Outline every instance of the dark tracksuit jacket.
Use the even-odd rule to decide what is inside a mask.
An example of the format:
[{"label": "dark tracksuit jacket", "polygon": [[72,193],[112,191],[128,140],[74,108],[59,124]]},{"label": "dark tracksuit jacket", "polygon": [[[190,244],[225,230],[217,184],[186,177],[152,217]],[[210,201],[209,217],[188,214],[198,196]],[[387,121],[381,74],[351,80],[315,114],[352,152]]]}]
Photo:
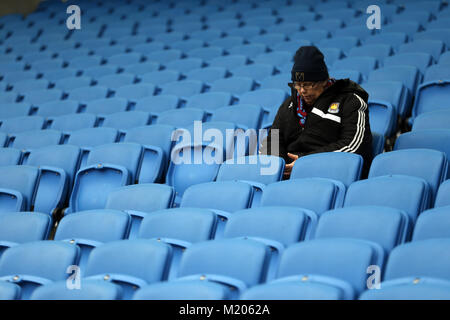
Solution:
[{"label": "dark tracksuit jacket", "polygon": [[[372,152],[372,136],[369,123],[368,104],[367,106],[368,93],[356,83],[348,79],[340,79],[328,88],[320,95],[312,106],[306,106],[307,116],[304,128],[300,127],[296,98],[289,97],[285,100],[278,110],[268,136],[263,142],[261,148],[261,154],[271,154],[283,157],[288,164],[293,161],[287,156],[288,152],[300,156],[323,152],[350,152],[360,154],[364,160],[362,178],[366,178],[373,157]],[[279,154],[272,154],[270,146],[273,129],[279,129]]]}]

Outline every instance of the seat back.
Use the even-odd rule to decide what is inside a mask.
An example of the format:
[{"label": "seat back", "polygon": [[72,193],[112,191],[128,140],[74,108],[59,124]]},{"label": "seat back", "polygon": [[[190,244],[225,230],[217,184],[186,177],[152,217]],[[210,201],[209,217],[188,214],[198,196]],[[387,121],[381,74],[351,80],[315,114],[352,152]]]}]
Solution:
[{"label": "seat back", "polygon": [[[10,166],[0,167],[0,188],[4,189],[0,193],[1,207],[1,211],[6,212],[23,211],[21,210],[31,211],[33,205],[39,178],[39,169],[34,167],[22,165],[20,166]],[[20,205],[17,204],[21,201]]]},{"label": "seat back", "polygon": [[339,279],[348,282],[353,288],[356,293],[360,293],[366,288],[367,282],[367,270],[369,266],[376,265],[383,269],[383,259],[384,253],[382,247],[373,242],[356,239],[339,238],[331,238],[327,239],[317,239],[294,244],[288,247],[282,255],[278,272],[278,278],[299,275],[306,275],[306,280],[314,275],[320,275]]},{"label": "seat back", "polygon": [[416,177],[396,175],[381,176],[355,182],[351,184],[347,191],[343,207],[362,206],[372,205],[379,206],[386,206],[401,210],[407,213],[410,218],[411,223],[414,223],[418,215],[427,208],[427,204],[429,200],[429,187],[425,180]]},{"label": "seat back", "polygon": [[[341,191],[337,182],[331,179],[317,178],[305,178],[303,179],[296,179],[271,183],[264,188],[261,200],[261,206],[284,206],[297,207],[311,210],[320,216],[324,212],[335,208],[338,204],[340,196],[341,198],[340,192],[345,192],[345,186],[342,185]],[[302,193],[301,197],[298,196],[298,192]]]},{"label": "seat back", "polygon": [[315,177],[327,178],[341,181],[347,187],[352,183],[360,179],[362,169],[363,161],[362,157],[358,154],[341,152],[329,152],[327,153],[322,153],[314,154],[299,158],[295,163],[291,173],[290,179],[297,179]]},{"label": "seat back", "polygon": [[387,207],[375,206],[357,206],[353,207],[341,208],[328,211],[320,217],[315,234],[315,238],[352,238],[372,241],[381,245],[387,254],[396,246],[404,242],[409,232],[409,218],[407,214],[400,210]]},{"label": "seat back", "polygon": [[[431,189],[431,203],[433,203],[439,186],[447,177],[447,160],[445,154],[439,151],[427,149],[404,149],[391,152],[384,153],[375,157],[371,165],[369,174],[369,178],[386,175],[407,175],[422,178],[428,183]],[[410,159],[416,159],[416,161],[410,161]]]},{"label": "seat back", "polygon": [[450,234],[449,230],[450,222],[449,216],[450,206],[444,206],[436,208],[427,210],[420,214],[415,225],[412,241],[417,241],[436,238],[450,238]]},{"label": "seat back", "polygon": [[440,238],[438,239],[432,239],[410,242],[394,248],[388,259],[384,276],[384,280],[389,280],[406,277],[429,277],[450,280],[450,260],[448,254],[450,247],[450,239],[446,238]]}]

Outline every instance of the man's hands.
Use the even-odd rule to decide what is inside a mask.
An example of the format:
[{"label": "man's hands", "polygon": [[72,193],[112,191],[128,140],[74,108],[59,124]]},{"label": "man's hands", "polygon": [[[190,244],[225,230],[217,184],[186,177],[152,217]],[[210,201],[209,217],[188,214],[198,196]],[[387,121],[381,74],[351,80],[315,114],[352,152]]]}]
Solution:
[{"label": "man's hands", "polygon": [[293,160],[290,164],[286,164],[285,166],[284,173],[284,177],[290,177],[291,172],[295,162],[299,157],[298,155],[290,154],[292,153],[287,153],[288,157],[292,159]]}]

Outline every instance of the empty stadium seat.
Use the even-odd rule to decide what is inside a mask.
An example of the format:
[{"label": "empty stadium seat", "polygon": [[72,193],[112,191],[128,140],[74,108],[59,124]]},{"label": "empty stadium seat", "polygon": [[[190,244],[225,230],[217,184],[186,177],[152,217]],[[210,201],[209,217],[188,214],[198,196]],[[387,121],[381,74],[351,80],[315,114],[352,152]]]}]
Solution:
[{"label": "empty stadium seat", "polygon": [[[311,210],[320,216],[324,212],[331,209],[342,206],[342,202],[345,191],[345,186],[341,183],[334,180],[322,178],[305,178],[303,179],[295,179],[273,183],[266,186],[263,191],[260,204],[262,206],[293,206]],[[302,190],[304,196],[300,198],[292,194],[298,190]]]},{"label": "empty stadium seat", "polygon": [[450,238],[449,229],[449,215],[448,215],[450,207],[448,206],[442,206],[422,212],[418,218],[415,225],[412,241],[417,241],[429,239],[440,238]]},{"label": "empty stadium seat", "polygon": [[386,257],[393,248],[405,242],[409,231],[409,218],[407,214],[401,210],[388,207],[378,206],[356,206],[331,210],[322,214],[317,225],[315,232],[315,238],[351,238],[367,240],[375,242],[382,246],[386,253]]},{"label": "empty stadium seat", "polygon": [[381,290],[367,290],[358,298],[361,300],[446,300],[450,299],[450,282],[446,280],[428,278],[420,279],[403,278],[401,279],[393,280],[388,282],[384,282]]},{"label": "empty stadium seat", "polygon": [[83,285],[78,289],[69,289],[66,281],[59,281],[42,286],[36,289],[31,296],[29,300],[119,300],[122,298],[123,294],[120,286],[101,280],[87,280],[83,279]]},{"label": "empty stadium seat", "polygon": [[133,142],[141,144],[143,148],[143,155],[142,164],[138,178],[139,183],[146,183],[159,182],[166,172],[173,142],[171,138],[174,131],[175,127],[167,125],[157,124],[150,126],[135,127],[126,131],[125,135],[124,142]]},{"label": "empty stadium seat", "polygon": [[11,118],[3,120],[1,124],[0,131],[9,134],[13,134],[28,131],[39,130],[43,129],[44,125],[44,118],[39,116],[26,116],[24,117]]},{"label": "empty stadium seat", "polygon": [[414,105],[412,111],[412,116],[413,118],[423,113],[427,112],[446,108],[445,104],[442,104],[442,101],[446,101],[448,98],[448,87],[450,82],[445,79],[440,79],[438,80],[433,80],[422,83],[417,89]]},{"label": "empty stadium seat", "polygon": [[58,116],[51,119],[51,123],[49,124],[48,128],[55,130],[61,131],[65,135],[64,139],[66,140],[66,136],[71,134],[71,132],[87,128],[91,128],[95,126],[97,119],[96,115],[87,113],[79,113],[77,114],[70,114]]},{"label": "empty stadium seat", "polygon": [[[361,156],[353,153],[337,152],[329,152],[325,153],[312,154],[299,158],[295,163],[291,173],[290,179],[297,179],[313,177],[318,177],[332,179],[340,181],[348,188],[351,183],[360,179],[363,165],[363,160]],[[305,168],[309,168],[306,171]]]},{"label": "empty stadium seat", "polygon": [[215,80],[224,78],[227,73],[227,69],[222,67],[205,67],[207,68],[194,69],[186,73],[187,80],[188,79],[201,81],[207,85],[210,86]]},{"label": "empty stadium seat", "polygon": [[253,155],[251,156],[228,160],[221,165],[216,178],[217,181],[231,181],[236,180],[245,182],[251,185],[254,189],[254,193],[252,207],[258,206],[261,200],[261,195],[264,191],[267,185],[281,180],[284,169],[284,160],[278,157],[272,156]]},{"label": "empty stadium seat", "polygon": [[217,79],[211,83],[210,92],[227,92],[231,94],[236,97],[238,97],[243,94],[253,89],[254,85],[254,80],[248,77],[231,77],[229,78]]},{"label": "empty stadium seat", "polygon": [[417,148],[435,149],[445,153],[448,161],[450,155],[450,151],[448,143],[449,139],[450,131],[443,129],[431,129],[429,130],[419,130],[405,133],[400,135],[397,139],[395,143],[394,150]]},{"label": "empty stadium seat", "polygon": [[197,94],[192,96],[187,99],[185,107],[188,108],[195,108],[202,109],[211,114],[218,108],[230,105],[232,101],[232,97],[230,93],[226,92],[207,92],[205,93]]},{"label": "empty stadium seat", "polygon": [[143,218],[155,211],[171,208],[174,200],[174,192],[173,188],[166,185],[158,184],[138,184],[121,187],[111,191],[107,197],[105,208],[108,209],[126,211],[132,218],[129,235],[129,239],[136,238],[139,231],[139,227]]},{"label": "empty stadium seat", "polygon": [[89,153],[86,165],[77,172],[70,200],[70,211],[74,212],[92,209],[97,209],[104,208],[108,195],[114,188],[123,186],[135,182],[142,160],[142,149],[141,145],[134,143],[114,143],[94,147]]},{"label": "empty stadium seat", "polygon": [[28,159],[27,164],[39,168],[39,182],[34,199],[34,210],[50,214],[54,213],[58,209],[62,209],[65,205],[73,184],[75,175],[78,169],[81,153],[80,148],[72,145],[57,145],[36,149],[31,151]]},{"label": "empty stadium seat", "polygon": [[104,86],[95,86],[91,87],[84,87],[76,88],[68,92],[68,99],[80,102],[81,103],[85,104],[90,101],[99,99],[106,98],[108,93],[108,88]]},{"label": "empty stadium seat", "polygon": [[16,165],[20,164],[22,155],[21,151],[19,149],[9,148],[0,148],[0,166],[3,166]]},{"label": "empty stadium seat", "polygon": [[67,276],[66,270],[69,266],[78,264],[79,248],[69,244],[52,241],[36,241],[18,245],[8,249],[4,252],[0,261],[0,280],[13,282],[21,287],[21,299],[28,299],[35,288],[39,286],[51,283],[52,281],[65,280]]},{"label": "empty stadium seat", "polygon": [[57,101],[44,103],[39,105],[36,114],[43,117],[50,118],[59,116],[64,115],[77,113],[79,110],[79,105],[77,101],[71,100],[66,100],[62,101]]},{"label": "empty stadium seat", "polygon": [[91,251],[85,271],[85,279],[100,280],[105,280],[120,285],[123,290],[123,299],[130,299],[135,290],[148,284],[160,281],[166,280],[171,258],[171,249],[169,245],[154,240],[138,239],[133,240],[123,240],[110,242],[97,247]]},{"label": "empty stadium seat", "polygon": [[181,128],[190,126],[195,121],[199,121],[203,122],[205,118],[205,114],[204,110],[199,109],[195,108],[180,108],[182,109],[171,110],[160,113],[157,119],[156,123],[159,124],[171,125],[177,128]]},{"label": "empty stadium seat", "polygon": [[64,216],[58,224],[54,239],[56,241],[64,241],[80,248],[80,259],[78,265],[80,268],[80,276],[84,276],[85,267],[91,250],[104,243],[110,242],[123,239],[127,239],[129,231],[131,220],[130,216],[126,213],[122,211],[107,209],[95,210],[82,211]]},{"label": "empty stadium seat", "polygon": [[383,249],[378,244],[368,241],[356,239],[347,239],[332,238],[328,239],[319,239],[293,244],[286,249],[281,257],[277,279],[265,285],[252,288],[243,295],[242,299],[262,299],[290,299],[322,299],[353,299],[366,288],[367,276],[366,270],[371,265],[383,266]]},{"label": "empty stadium seat", "polygon": [[[433,204],[439,185],[446,179],[448,167],[446,155],[442,152],[434,150],[424,149],[404,149],[385,153],[375,157],[370,167],[369,178],[386,175],[407,175],[422,178],[430,185],[431,193],[430,204]],[[415,161],[410,161],[410,159],[415,159]],[[408,162],[408,166],[404,164]]]},{"label": "empty stadium seat", "polygon": [[416,177],[396,175],[390,175],[388,176],[381,176],[355,182],[351,184],[347,191],[343,207],[364,206],[370,205],[373,206],[386,206],[401,210],[407,213],[410,218],[411,223],[414,223],[417,217],[422,211],[426,210],[429,199],[429,187],[425,180]]},{"label": "empty stadium seat", "polygon": [[160,85],[161,90],[160,94],[169,95],[176,95],[181,99],[186,100],[190,97],[194,95],[202,93],[204,85],[202,81],[196,80],[184,80],[180,81],[170,82]]},{"label": "empty stadium seat", "polygon": [[450,194],[450,188],[449,190],[450,184],[450,182],[446,180],[440,185],[438,190],[435,202],[434,207],[439,207],[443,206],[450,205],[450,201],[447,199],[450,199],[448,195]]},{"label": "empty stadium seat", "polygon": [[236,104],[238,105],[226,106],[214,110],[210,120],[213,121],[224,121],[231,122],[235,123],[237,127],[243,130],[253,129],[255,130],[259,130],[261,125],[263,114],[263,110],[260,106],[251,104]]},{"label": "empty stadium seat", "polygon": [[81,148],[82,152],[82,159],[80,164],[80,168],[86,165],[87,157],[91,149],[94,147],[115,142],[116,142],[119,136],[119,131],[113,128],[98,127],[94,128],[90,128],[78,130],[71,132],[67,141],[66,144],[70,144],[75,145]]},{"label": "empty stadium seat", "polygon": [[191,208],[178,208],[174,209],[168,209],[154,212],[146,216],[143,220],[139,229],[139,238],[150,239],[154,239],[171,245],[173,254],[172,258],[171,267],[168,277],[169,280],[175,278],[179,265],[179,261],[184,250],[194,243],[210,240],[214,238],[218,219],[215,213],[207,209]]},{"label": "empty stadium seat", "polygon": [[37,212],[5,212],[0,215],[0,256],[6,249],[17,245],[23,243],[42,240],[46,240],[49,234],[51,224],[51,220],[49,216],[45,214]]}]

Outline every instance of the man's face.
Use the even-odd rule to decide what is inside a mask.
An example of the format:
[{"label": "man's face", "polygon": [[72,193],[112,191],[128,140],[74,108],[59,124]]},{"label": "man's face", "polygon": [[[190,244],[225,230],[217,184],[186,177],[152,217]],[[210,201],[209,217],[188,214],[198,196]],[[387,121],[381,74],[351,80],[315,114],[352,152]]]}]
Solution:
[{"label": "man's face", "polygon": [[319,82],[296,82],[294,83],[294,87],[297,91],[298,93],[308,105],[312,105],[325,89],[325,88],[327,81],[321,81]]}]

